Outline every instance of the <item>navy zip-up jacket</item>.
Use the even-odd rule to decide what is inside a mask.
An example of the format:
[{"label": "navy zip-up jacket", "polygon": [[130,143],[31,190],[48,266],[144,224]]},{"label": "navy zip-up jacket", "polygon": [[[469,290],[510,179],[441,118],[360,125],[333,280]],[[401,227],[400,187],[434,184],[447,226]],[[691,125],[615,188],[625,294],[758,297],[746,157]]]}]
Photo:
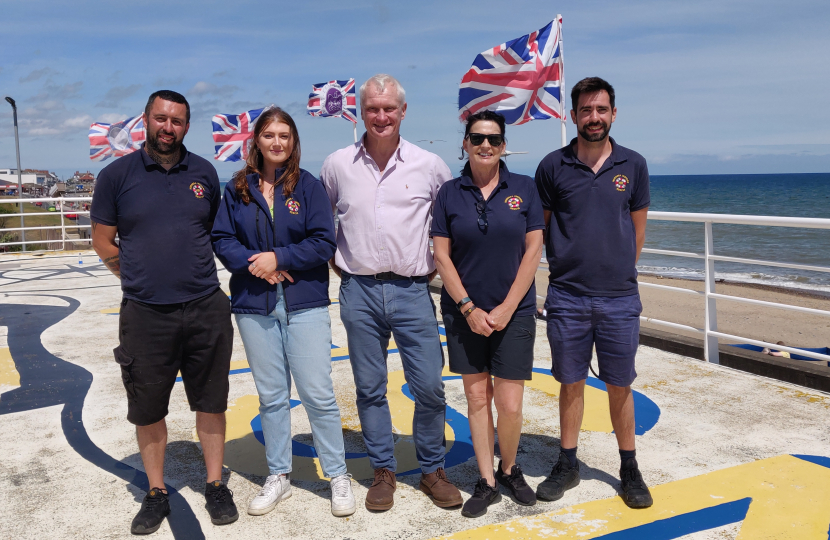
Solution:
[{"label": "navy zip-up jacket", "polygon": [[[334,256],[336,249],[333,217],[329,199],[322,183],[310,173],[301,169],[299,180],[291,197],[285,198],[280,185],[276,186],[274,196],[274,218],[272,219],[266,200],[258,188],[259,174],[247,175],[251,199],[250,204],[245,205],[237,193],[233,181],[227,184],[214,224],[211,236],[214,253],[231,274],[230,285],[232,309],[233,313],[268,315],[275,309],[277,285],[271,285],[266,280],[253,276],[248,269],[250,256],[260,252],[273,251],[276,255],[279,270],[287,271],[295,282],[282,281],[288,311],[330,305],[328,261]],[[277,169],[277,179],[284,169]]]}]

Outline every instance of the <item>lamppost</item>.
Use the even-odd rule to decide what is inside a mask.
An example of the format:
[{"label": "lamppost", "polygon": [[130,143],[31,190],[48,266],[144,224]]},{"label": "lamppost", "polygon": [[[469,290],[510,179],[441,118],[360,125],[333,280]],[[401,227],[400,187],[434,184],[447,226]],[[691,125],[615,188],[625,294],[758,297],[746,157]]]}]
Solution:
[{"label": "lamppost", "polygon": [[[18,197],[22,200],[23,196],[20,159],[19,139],[18,130],[17,109],[15,100],[8,96],[4,98],[11,106],[13,110],[13,117],[15,137],[17,165],[18,187]],[[24,211],[22,201],[19,204],[20,219],[22,246],[22,251],[26,251],[24,223],[24,219],[23,215]]]}]

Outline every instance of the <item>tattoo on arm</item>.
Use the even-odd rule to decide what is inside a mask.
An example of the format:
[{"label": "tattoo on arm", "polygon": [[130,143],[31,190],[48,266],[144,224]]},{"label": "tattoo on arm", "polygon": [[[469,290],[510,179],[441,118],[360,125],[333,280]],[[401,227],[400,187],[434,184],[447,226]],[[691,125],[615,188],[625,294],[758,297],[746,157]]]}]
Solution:
[{"label": "tattoo on arm", "polygon": [[118,255],[104,259],[104,263],[111,271],[116,277],[121,278],[120,267],[120,259]]}]

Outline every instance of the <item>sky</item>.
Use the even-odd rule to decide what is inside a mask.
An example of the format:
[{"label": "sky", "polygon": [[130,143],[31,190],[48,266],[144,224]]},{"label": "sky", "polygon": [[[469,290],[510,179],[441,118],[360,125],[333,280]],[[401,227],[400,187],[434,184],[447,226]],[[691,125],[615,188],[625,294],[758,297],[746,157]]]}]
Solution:
[{"label": "sky", "polygon": [[[150,93],[161,88],[182,92],[192,105],[192,120],[185,142],[189,150],[209,159],[213,156],[210,117],[275,104],[284,108],[297,120],[302,146],[302,167],[317,175],[325,156],[353,141],[352,124],[342,119],[307,117],[305,106],[313,83],[354,77],[358,85],[374,73],[388,73],[399,79],[406,90],[408,109],[401,136],[440,155],[453,170],[458,169],[463,128],[457,117],[458,83],[479,52],[543,27],[559,13],[563,16],[565,91],[585,76],[601,76],[616,88],[618,115],[610,133],[618,143],[646,156],[651,174],[696,174],[830,172],[830,31],[830,1],[773,2],[768,0],[620,1],[593,0],[545,2],[479,0],[402,2],[389,0],[292,2],[200,1],[85,2],[0,0],[3,28],[0,38],[0,95],[14,97],[19,107],[21,167],[52,170],[64,178],[77,170],[97,172],[112,161],[89,161],[88,128],[93,121],[112,122],[140,114]],[[529,152],[507,159],[512,171],[532,174],[542,157],[561,146],[558,119],[507,127],[508,149]],[[11,108],[0,100],[0,168],[16,167]],[[228,179],[241,164],[213,161],[222,179]],[[575,136],[575,126],[568,121],[568,138]]]}]

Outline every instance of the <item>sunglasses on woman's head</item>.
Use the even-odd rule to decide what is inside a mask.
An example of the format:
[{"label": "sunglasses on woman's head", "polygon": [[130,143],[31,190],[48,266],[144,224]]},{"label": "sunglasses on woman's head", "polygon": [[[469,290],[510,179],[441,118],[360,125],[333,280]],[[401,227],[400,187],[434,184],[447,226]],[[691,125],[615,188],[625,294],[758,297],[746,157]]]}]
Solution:
[{"label": "sunglasses on woman's head", "polygon": [[471,133],[467,135],[467,137],[473,146],[478,146],[482,144],[486,138],[489,142],[491,146],[496,147],[501,146],[504,141],[504,136],[500,134],[486,134]]}]

